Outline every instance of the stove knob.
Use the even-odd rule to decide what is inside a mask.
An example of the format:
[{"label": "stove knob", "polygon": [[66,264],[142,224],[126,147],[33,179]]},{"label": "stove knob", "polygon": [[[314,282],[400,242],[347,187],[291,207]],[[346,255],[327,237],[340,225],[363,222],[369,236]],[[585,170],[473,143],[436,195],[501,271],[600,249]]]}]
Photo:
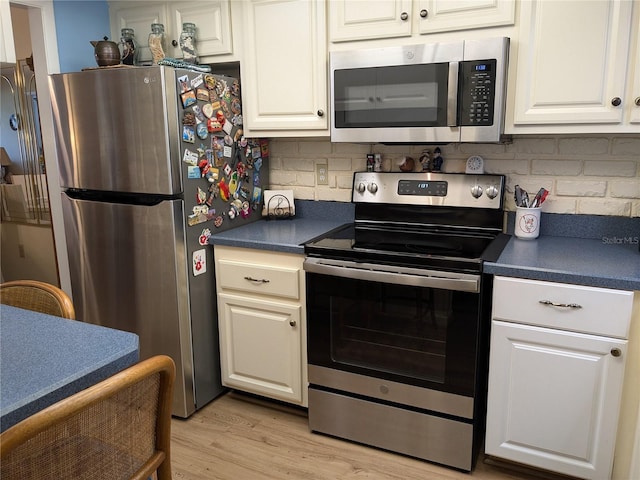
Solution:
[{"label": "stove knob", "polygon": [[370,193],[374,194],[378,191],[378,187],[377,184],[373,183],[372,183],[368,185],[368,189]]},{"label": "stove knob", "polygon": [[489,186],[486,191],[486,195],[491,199],[493,199],[497,197],[499,192],[497,187],[492,185],[493,186]]},{"label": "stove knob", "polygon": [[366,187],[364,183],[359,183],[356,188],[356,190],[360,193],[364,193],[366,189]]},{"label": "stove knob", "polygon": [[482,187],[480,185],[476,185],[472,187],[471,192],[471,193],[474,198],[478,198],[482,195],[483,191]]}]

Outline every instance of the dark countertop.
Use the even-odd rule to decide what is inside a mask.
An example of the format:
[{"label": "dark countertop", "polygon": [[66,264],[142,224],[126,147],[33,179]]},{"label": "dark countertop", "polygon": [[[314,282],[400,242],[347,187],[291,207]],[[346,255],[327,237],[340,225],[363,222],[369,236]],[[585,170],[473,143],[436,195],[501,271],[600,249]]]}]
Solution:
[{"label": "dark countertop", "polygon": [[484,272],[496,275],[609,288],[640,291],[640,253],[636,244],[607,243],[602,239],[589,239],[549,236],[542,236],[533,240],[522,240],[513,236],[496,262],[484,264]]},{"label": "dark countertop", "polygon": [[27,417],[65,398],[105,379],[137,362],[139,357],[139,339],[135,334],[3,305],[0,310],[0,431],[3,431]]},{"label": "dark countertop", "polygon": [[[512,237],[497,261],[485,263],[484,271],[491,274],[616,289],[640,291],[640,253],[637,248],[640,237],[640,218],[581,215],[547,214],[543,213],[541,221],[541,237],[533,240],[522,240]],[[296,217],[284,220],[260,220],[239,228],[212,235],[209,240],[209,244],[234,246],[304,254],[303,243],[323,234],[346,223],[354,222],[354,206],[346,202],[296,201]],[[513,233],[514,212],[508,212],[506,232]]]},{"label": "dark countertop", "polygon": [[290,218],[278,220],[268,220],[262,219],[241,227],[212,235],[209,239],[209,243],[213,245],[221,245],[304,254],[303,244],[308,241],[336,228],[344,224],[353,222],[354,216],[354,208],[352,204],[343,202],[327,202],[305,201],[295,200],[296,215]]},{"label": "dark countertop", "polygon": [[[497,261],[492,263],[485,263],[484,268],[485,272],[499,275],[607,288],[640,291],[640,253],[638,249],[640,241],[640,218],[587,215],[543,214],[541,220],[541,234],[539,238],[531,240],[524,240],[512,237]],[[507,232],[513,233],[514,213],[510,212],[507,219]]]}]

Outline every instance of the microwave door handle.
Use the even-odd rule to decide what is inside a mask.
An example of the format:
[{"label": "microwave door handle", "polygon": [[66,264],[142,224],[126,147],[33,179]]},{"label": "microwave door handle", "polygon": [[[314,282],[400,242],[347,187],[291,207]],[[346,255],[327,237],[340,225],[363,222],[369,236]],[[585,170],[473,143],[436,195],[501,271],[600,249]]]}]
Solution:
[{"label": "microwave door handle", "polygon": [[457,112],[458,110],[457,106],[458,98],[459,62],[450,62],[449,65],[448,88],[447,111],[447,126],[458,126]]}]

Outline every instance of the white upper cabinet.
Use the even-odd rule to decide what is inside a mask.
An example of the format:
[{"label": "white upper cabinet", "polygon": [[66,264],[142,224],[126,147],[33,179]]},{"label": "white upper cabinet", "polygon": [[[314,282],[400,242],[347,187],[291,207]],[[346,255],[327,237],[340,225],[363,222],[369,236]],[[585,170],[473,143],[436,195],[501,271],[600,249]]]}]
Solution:
[{"label": "white upper cabinet", "polygon": [[595,0],[587,2],[532,0],[523,0],[520,4],[520,21],[517,46],[517,59],[512,57],[515,67],[509,97],[513,110],[507,112],[506,133],[593,133],[638,132],[638,126],[630,123],[638,120],[640,106],[635,106],[634,99],[640,97],[639,80],[631,77],[637,68],[638,46],[637,25],[640,21],[638,5],[626,0]]},{"label": "white upper cabinet", "polygon": [[7,64],[16,64],[16,59],[11,16],[10,9],[10,5],[8,1],[0,1],[0,26],[1,30],[0,37],[0,64],[4,65]]},{"label": "white upper cabinet", "polygon": [[330,41],[337,42],[402,37],[409,37],[415,34],[421,35],[434,33],[490,27],[513,24],[515,19],[515,0],[383,0],[367,1],[365,7],[360,0],[332,0],[329,4],[329,19]]},{"label": "white upper cabinet", "polygon": [[419,30],[421,34],[492,27],[508,25],[514,25],[516,0],[419,0],[417,9]]},{"label": "white upper cabinet", "polygon": [[120,38],[122,28],[132,28],[138,45],[140,62],[150,62],[153,58],[148,45],[148,36],[151,30],[151,23],[159,23],[165,25],[165,36],[168,25],[168,18],[166,4],[157,2],[110,2],[110,20],[112,40],[118,42]]},{"label": "white upper cabinet", "polygon": [[329,2],[329,21],[330,41],[335,42],[412,36],[412,23],[409,18],[413,13],[412,8],[413,0],[378,0],[368,1],[365,8],[361,2],[356,0],[334,0]]},{"label": "white upper cabinet", "polygon": [[325,2],[321,0],[248,0],[243,2],[242,34],[244,42],[243,60],[240,65],[243,85],[243,109],[245,136],[328,136],[327,91],[327,59]]},{"label": "white upper cabinet", "polygon": [[180,58],[182,54],[178,43],[176,47],[173,47],[173,40],[178,42],[183,22],[195,23],[197,29],[196,42],[198,54],[201,60],[211,55],[220,55],[232,53],[231,21],[229,0],[204,2],[173,2],[169,4],[169,11],[174,22],[172,26],[172,46],[168,49],[174,58]]},{"label": "white upper cabinet", "polygon": [[121,28],[133,28],[140,48],[140,61],[151,61],[152,56],[148,47],[148,36],[152,23],[162,23],[165,28],[166,47],[165,56],[172,58],[182,58],[182,54],[179,44],[179,39],[183,23],[190,22],[196,24],[196,47],[201,63],[207,63],[207,57],[231,54],[233,50],[232,45],[230,4],[228,0],[210,0],[206,2],[186,1],[162,2],[110,2],[110,9],[112,37],[116,42],[120,37]]}]

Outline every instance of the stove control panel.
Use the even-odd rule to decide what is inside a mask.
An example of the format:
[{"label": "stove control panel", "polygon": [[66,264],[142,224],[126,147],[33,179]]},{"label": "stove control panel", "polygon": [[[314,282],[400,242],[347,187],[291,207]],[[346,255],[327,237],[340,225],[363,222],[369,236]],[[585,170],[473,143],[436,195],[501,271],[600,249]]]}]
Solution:
[{"label": "stove control panel", "polygon": [[354,177],[352,200],[357,203],[374,203],[460,207],[470,207],[500,209],[503,207],[503,198],[505,177],[500,175],[471,175],[452,173],[437,173],[417,172],[413,173],[379,172],[355,172]]}]

